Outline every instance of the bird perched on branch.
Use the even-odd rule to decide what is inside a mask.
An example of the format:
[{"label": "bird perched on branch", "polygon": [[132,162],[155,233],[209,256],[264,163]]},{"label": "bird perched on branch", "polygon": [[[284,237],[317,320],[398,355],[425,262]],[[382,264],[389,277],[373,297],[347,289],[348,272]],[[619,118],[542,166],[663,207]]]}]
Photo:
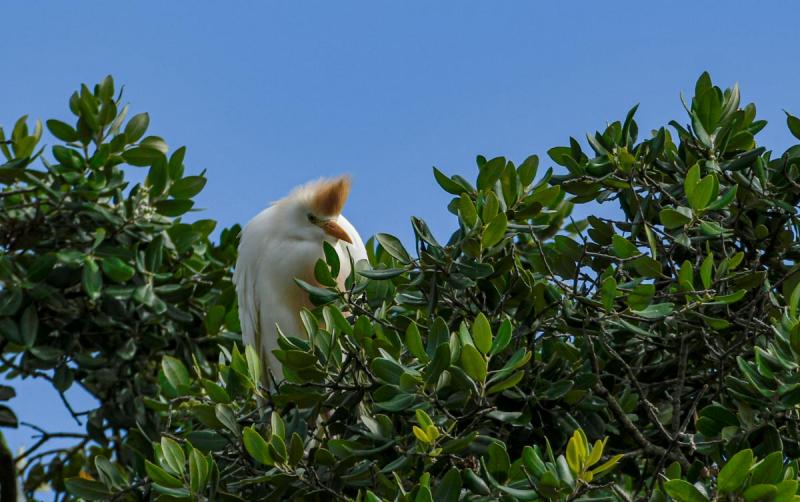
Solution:
[{"label": "bird perched on branch", "polygon": [[329,242],[337,252],[341,266],[336,281],[341,290],[351,271],[351,264],[368,257],[361,238],[353,226],[341,213],[349,194],[350,177],[342,176],[334,179],[320,179],[295,188],[288,196],[276,202],[253,218],[242,231],[235,270],[233,277],[238,297],[239,313],[243,341],[256,349],[267,372],[277,381],[283,380],[282,365],[271,352],[278,348],[276,324],[286,336],[306,337],[299,315],[301,308],[311,306],[307,293],[295,283],[296,278],[316,285],[314,270],[317,260],[323,257],[323,241]]}]

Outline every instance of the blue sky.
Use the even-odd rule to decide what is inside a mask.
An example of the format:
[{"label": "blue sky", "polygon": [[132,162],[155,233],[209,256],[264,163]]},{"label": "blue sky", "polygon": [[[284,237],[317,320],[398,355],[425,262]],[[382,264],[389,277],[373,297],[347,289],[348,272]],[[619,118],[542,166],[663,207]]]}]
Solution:
[{"label": "blue sky", "polygon": [[[110,72],[123,85],[132,113],[150,111],[152,133],[164,137],[173,148],[187,145],[187,171],[207,170],[209,184],[198,200],[202,217],[215,218],[225,226],[244,221],[306,179],[346,172],[353,175],[354,185],[345,213],[365,238],[381,230],[410,240],[409,216],[422,216],[444,240],[454,224],[445,207],[449,199],[432,181],[431,166],[474,178],[476,154],[504,155],[518,162],[536,152],[548,167],[545,151],[622,118],[636,102],[641,132],[675,119],[685,122],[678,93],[690,94],[696,77],[706,69],[721,86],[740,82],[744,101],[756,101],[760,116],[771,122],[758,141],[781,152],[791,143],[782,108],[800,115],[800,66],[796,65],[798,7],[792,2],[695,1],[655,2],[414,1],[112,2],[6,2],[2,9],[2,79],[0,85],[0,125],[9,128],[20,114],[43,119],[68,117],[67,97],[82,82],[94,83]],[[16,384],[20,395],[11,402],[22,419],[62,431],[76,428],[47,384]],[[13,449],[32,442],[29,428],[6,432]],[[85,396],[72,395],[78,410],[90,404]]]}]

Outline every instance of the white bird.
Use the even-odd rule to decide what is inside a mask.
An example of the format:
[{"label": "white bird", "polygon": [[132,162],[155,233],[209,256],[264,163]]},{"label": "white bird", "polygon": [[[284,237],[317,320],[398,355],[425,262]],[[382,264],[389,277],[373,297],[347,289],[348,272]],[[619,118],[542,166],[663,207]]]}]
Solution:
[{"label": "white bird", "polygon": [[239,314],[243,341],[256,349],[265,368],[265,372],[278,382],[283,379],[282,365],[272,353],[278,346],[276,324],[286,336],[307,337],[299,316],[300,309],[312,306],[305,291],[296,284],[295,278],[317,285],[314,269],[317,260],[323,257],[323,240],[331,243],[339,256],[340,270],[336,279],[340,290],[351,271],[351,256],[354,263],[367,258],[366,249],[356,229],[341,213],[350,191],[350,177],[342,176],[334,179],[320,179],[295,188],[288,196],[274,203],[254,217],[245,227],[241,234],[237,261],[233,278],[238,296]]}]

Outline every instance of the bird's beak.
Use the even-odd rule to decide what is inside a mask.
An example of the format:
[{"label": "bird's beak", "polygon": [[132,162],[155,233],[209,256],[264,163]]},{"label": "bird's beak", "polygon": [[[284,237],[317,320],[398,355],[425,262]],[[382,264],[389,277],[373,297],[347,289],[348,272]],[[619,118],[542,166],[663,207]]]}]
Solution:
[{"label": "bird's beak", "polygon": [[332,220],[328,220],[321,223],[321,227],[325,233],[335,238],[346,242],[350,244],[353,243],[352,239],[342,227],[336,222]]}]

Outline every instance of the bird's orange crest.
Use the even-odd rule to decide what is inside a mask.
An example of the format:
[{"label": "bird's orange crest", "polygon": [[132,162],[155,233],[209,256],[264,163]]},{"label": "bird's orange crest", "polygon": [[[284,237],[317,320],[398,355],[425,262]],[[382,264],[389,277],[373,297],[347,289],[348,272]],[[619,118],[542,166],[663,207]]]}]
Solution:
[{"label": "bird's orange crest", "polygon": [[312,207],[317,214],[331,216],[340,214],[348,197],[352,180],[347,176],[342,176],[334,179],[322,181],[316,188],[312,198]]}]

